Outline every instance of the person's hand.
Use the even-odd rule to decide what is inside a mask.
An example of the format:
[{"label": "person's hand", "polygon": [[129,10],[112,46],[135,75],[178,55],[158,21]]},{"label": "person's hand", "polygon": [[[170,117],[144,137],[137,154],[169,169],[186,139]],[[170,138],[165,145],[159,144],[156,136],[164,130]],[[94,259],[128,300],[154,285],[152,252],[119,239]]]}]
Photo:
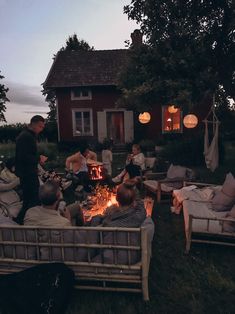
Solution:
[{"label": "person's hand", "polygon": [[129,161],[133,160],[132,159],[132,154],[128,154],[127,159]]},{"label": "person's hand", "polygon": [[40,164],[43,164],[47,161],[48,157],[43,155],[40,155],[40,162],[39,160]]}]

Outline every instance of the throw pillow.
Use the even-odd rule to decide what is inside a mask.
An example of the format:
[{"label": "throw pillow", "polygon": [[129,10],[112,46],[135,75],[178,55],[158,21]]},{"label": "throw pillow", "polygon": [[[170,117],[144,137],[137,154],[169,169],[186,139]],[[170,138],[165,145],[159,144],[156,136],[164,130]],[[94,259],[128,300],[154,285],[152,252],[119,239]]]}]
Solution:
[{"label": "throw pillow", "polygon": [[178,166],[180,165],[175,165],[171,164],[167,172],[167,178],[169,179],[180,178],[184,178],[186,177],[186,173],[187,169],[186,167]]},{"label": "throw pillow", "polygon": [[212,200],[212,209],[215,211],[229,211],[235,203],[235,180],[232,174],[230,173],[229,172],[226,176],[226,178],[221,190],[216,192],[214,197]]},{"label": "throw pillow", "polygon": [[222,187],[222,189],[223,193],[234,198],[235,198],[235,179],[232,174],[231,172],[227,174],[226,177],[225,181]]}]

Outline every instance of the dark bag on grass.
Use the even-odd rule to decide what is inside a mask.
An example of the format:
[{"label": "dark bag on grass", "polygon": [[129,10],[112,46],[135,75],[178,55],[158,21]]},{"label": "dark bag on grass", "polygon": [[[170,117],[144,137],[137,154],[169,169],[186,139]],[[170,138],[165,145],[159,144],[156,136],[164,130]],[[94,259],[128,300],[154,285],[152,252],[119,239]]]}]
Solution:
[{"label": "dark bag on grass", "polygon": [[46,313],[53,314],[60,314],[65,313],[72,290],[74,282],[74,272],[62,263],[52,263],[48,264],[42,264],[17,273],[6,275],[2,275],[0,278],[0,314],[42,314]]}]

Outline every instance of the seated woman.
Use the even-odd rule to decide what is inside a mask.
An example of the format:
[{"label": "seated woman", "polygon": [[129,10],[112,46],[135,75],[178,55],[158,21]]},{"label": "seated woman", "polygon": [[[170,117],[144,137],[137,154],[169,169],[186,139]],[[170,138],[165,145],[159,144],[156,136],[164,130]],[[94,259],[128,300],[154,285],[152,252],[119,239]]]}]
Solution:
[{"label": "seated woman", "polygon": [[127,173],[129,178],[133,178],[141,175],[141,171],[145,169],[145,159],[144,155],[141,151],[141,149],[139,145],[137,144],[133,144],[132,147],[132,154],[129,154],[127,157],[125,169],[118,175],[114,178],[112,179],[114,183],[121,183]]},{"label": "seated woman", "polygon": [[3,169],[0,174],[0,206],[1,214],[14,218],[16,218],[22,207],[21,194],[21,192],[19,188],[20,186],[20,181],[18,177],[14,174],[14,158],[10,158],[5,162],[5,166]]},{"label": "seated woman", "polygon": [[130,179],[119,185],[117,189],[117,194],[116,199],[119,205],[113,205],[109,207],[104,211],[103,215],[99,215],[92,218],[91,225],[95,225],[100,224],[106,227],[140,227],[146,217],[146,211],[144,206],[144,202],[141,200],[136,198],[135,182]]},{"label": "seated woman", "polygon": [[5,162],[2,170],[0,174],[0,179],[7,183],[10,183],[16,180],[18,182],[19,182],[19,178],[15,175],[15,158],[13,157],[9,158],[8,158]]}]

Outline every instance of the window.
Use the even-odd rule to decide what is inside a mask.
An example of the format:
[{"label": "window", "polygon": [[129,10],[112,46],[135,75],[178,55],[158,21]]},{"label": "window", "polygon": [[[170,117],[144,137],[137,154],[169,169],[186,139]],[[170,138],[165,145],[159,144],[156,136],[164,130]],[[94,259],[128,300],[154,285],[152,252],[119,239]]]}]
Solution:
[{"label": "window", "polygon": [[73,121],[73,135],[76,136],[93,136],[93,128],[92,113],[92,109],[75,109],[72,111]]},{"label": "window", "polygon": [[91,100],[92,98],[92,93],[90,89],[86,88],[75,88],[71,90],[71,100]]},{"label": "window", "polygon": [[169,109],[169,105],[162,107],[162,133],[182,133],[182,110],[179,108],[178,107],[176,112],[176,109],[175,107],[175,112],[169,112],[168,107]]}]

